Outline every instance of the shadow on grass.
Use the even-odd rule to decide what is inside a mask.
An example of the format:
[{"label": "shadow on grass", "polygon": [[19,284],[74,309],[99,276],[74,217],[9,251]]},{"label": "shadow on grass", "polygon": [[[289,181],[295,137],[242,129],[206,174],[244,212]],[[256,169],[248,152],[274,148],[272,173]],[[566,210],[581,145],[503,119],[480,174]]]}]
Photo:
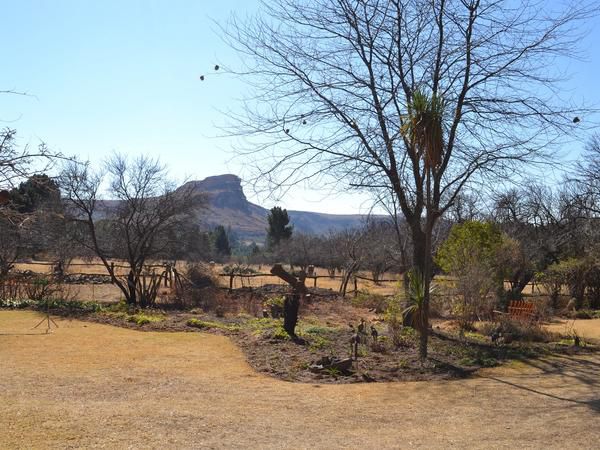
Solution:
[{"label": "shadow on grass", "polygon": [[[482,378],[487,379],[525,391],[571,404],[586,406],[596,413],[600,413],[600,359],[591,360],[582,355],[575,357],[568,355],[557,355],[550,358],[538,359],[521,359],[522,363],[541,371],[542,375],[552,375],[563,377],[564,381],[555,386],[549,387],[543,386],[543,378],[538,376],[532,377],[530,383],[526,383],[526,377],[516,381],[513,377],[501,378],[494,376],[482,376]],[[565,390],[570,391],[569,395],[563,394]]]}]

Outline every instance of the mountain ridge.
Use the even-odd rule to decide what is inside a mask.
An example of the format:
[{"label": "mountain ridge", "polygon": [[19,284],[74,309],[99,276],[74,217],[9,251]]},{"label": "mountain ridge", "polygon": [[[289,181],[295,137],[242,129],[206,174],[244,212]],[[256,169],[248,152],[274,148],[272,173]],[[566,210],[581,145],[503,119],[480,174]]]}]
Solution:
[{"label": "mountain ridge", "polygon": [[[208,208],[197,211],[196,216],[200,223],[210,228],[219,225],[229,227],[238,234],[241,239],[263,241],[266,237],[268,209],[250,202],[247,198],[243,190],[241,178],[233,174],[223,174],[209,177],[202,180],[195,180],[185,183],[181,188],[192,186],[194,190],[204,193],[208,196]],[[367,216],[359,214],[332,214],[286,209],[296,232],[311,234],[324,234],[330,231],[337,231],[360,226]]]}]

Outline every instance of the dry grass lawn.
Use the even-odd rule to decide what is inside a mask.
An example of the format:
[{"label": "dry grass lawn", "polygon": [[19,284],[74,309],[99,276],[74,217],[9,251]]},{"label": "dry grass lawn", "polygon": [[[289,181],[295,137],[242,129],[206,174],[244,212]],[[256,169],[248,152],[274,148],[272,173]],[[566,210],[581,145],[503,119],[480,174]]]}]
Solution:
[{"label": "dry grass lawn", "polygon": [[460,381],[331,385],[291,384],[257,374],[247,365],[241,352],[226,337],[197,333],[164,333],[142,332],[77,321],[58,320],[60,328],[47,336],[43,330],[31,330],[41,317],[33,312],[0,311],[0,448],[258,448],[487,448],[597,448],[600,431],[600,356],[559,357],[485,371],[475,378]]},{"label": "dry grass lawn", "polygon": [[588,340],[600,343],[600,319],[576,320],[568,320],[560,319],[546,326],[547,330],[563,335],[571,335],[571,328],[573,328],[580,337],[587,341]]}]

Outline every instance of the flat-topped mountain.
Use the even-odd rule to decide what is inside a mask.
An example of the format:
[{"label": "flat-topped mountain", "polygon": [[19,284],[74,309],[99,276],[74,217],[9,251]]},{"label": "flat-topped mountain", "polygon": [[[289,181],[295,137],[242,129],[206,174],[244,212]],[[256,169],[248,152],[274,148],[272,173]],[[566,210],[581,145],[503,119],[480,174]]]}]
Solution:
[{"label": "flat-topped mountain", "polygon": [[[209,203],[208,210],[199,210],[197,216],[199,221],[209,227],[213,227],[220,224],[232,228],[242,239],[264,240],[266,234],[268,209],[252,203],[248,201],[243,191],[241,180],[238,176],[230,174],[212,176],[200,181],[190,181],[186,185],[192,184],[195,189],[208,195]],[[295,230],[302,233],[323,234],[331,230],[340,230],[359,226],[364,219],[364,215],[340,215],[298,211],[288,209],[288,213]]]}]

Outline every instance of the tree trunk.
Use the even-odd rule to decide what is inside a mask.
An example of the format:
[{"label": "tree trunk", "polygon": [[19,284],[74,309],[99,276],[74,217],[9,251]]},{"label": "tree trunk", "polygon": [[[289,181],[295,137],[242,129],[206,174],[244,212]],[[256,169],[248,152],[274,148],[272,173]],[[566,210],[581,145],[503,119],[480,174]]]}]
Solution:
[{"label": "tree trunk", "polygon": [[300,295],[296,293],[289,294],[291,295],[286,295],[284,303],[284,322],[283,327],[290,337],[294,338],[296,337],[295,330],[298,320],[298,316],[300,301]]},{"label": "tree trunk", "polygon": [[134,270],[130,270],[128,275],[127,280],[129,294],[130,295],[126,296],[126,300],[127,304],[132,305],[136,305],[137,303],[137,296],[135,278],[133,271]]},{"label": "tree trunk", "polygon": [[270,272],[283,280],[292,287],[292,293],[286,296],[284,303],[284,329],[292,339],[296,340],[298,339],[295,333],[295,328],[298,321],[298,315],[300,303],[306,292],[306,288],[304,283],[306,277],[303,271],[298,278],[287,272],[283,268],[280,264],[276,264],[272,268]]}]

